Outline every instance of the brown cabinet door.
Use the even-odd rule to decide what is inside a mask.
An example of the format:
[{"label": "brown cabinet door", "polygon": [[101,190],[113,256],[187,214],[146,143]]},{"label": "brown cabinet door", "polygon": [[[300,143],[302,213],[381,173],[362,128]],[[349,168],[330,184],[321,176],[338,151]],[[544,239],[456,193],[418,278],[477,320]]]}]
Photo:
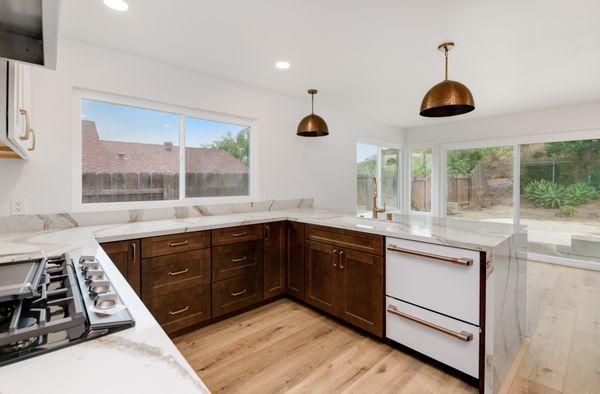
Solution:
[{"label": "brown cabinet door", "polygon": [[383,336],[383,310],[384,306],[383,271],[383,257],[346,249],[338,251],[339,259],[337,269],[341,279],[340,288],[339,310],[337,315],[345,321],[381,337]]},{"label": "brown cabinet door", "polygon": [[261,240],[258,240],[212,247],[212,280],[213,282],[238,276],[263,269],[263,245]]},{"label": "brown cabinet door", "polygon": [[263,276],[262,270],[212,283],[212,317],[218,317],[257,303],[263,300]]},{"label": "brown cabinet door", "polygon": [[140,253],[140,240],[130,240],[128,241],[121,241],[105,243],[101,244],[102,247],[112,261],[117,267],[137,294],[140,295],[141,289]]},{"label": "brown cabinet door", "polygon": [[326,312],[333,314],[337,314],[339,310],[339,297],[340,297],[338,264],[339,262],[338,248],[334,246],[308,241],[305,248],[306,252],[306,302]]},{"label": "brown cabinet door", "polygon": [[286,242],[287,246],[286,255],[286,292],[290,295],[302,300],[305,299],[305,252],[304,240],[305,224],[296,222],[287,222],[287,238]]},{"label": "brown cabinet door", "polygon": [[268,223],[264,225],[264,258],[263,262],[264,278],[264,297],[265,299],[285,293],[285,260],[286,230],[285,221],[278,222]]}]

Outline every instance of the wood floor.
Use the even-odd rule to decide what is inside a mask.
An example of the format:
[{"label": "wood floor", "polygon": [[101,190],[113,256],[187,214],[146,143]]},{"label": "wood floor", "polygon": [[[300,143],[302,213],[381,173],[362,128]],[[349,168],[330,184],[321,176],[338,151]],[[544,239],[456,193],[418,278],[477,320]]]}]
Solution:
[{"label": "wood floor", "polygon": [[[478,392],[475,388],[459,378],[433,365],[362,335],[310,309],[289,300],[282,300],[179,337],[174,340],[177,346],[205,383],[213,392],[240,393],[457,393]],[[600,393],[600,272],[595,272],[530,262],[528,279],[529,291],[529,328],[530,338],[521,358],[508,393]]]}]

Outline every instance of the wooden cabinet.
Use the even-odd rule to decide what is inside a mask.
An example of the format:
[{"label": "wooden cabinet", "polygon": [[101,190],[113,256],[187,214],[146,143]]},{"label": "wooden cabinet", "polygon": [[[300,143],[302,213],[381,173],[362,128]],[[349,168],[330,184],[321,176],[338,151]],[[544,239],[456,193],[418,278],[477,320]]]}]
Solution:
[{"label": "wooden cabinet", "polygon": [[211,309],[210,284],[204,284],[189,288],[172,292],[159,296],[154,297],[145,303],[155,318],[167,333],[173,332],[197,323],[210,319],[211,313]]},{"label": "wooden cabinet", "polygon": [[262,239],[263,235],[263,225],[260,224],[256,225],[241,226],[212,230],[212,246],[221,245],[232,244],[246,241]]},{"label": "wooden cabinet", "polygon": [[115,265],[127,280],[138,296],[141,296],[141,280],[140,247],[140,240],[129,240],[127,241],[122,241],[103,243],[101,246]]},{"label": "wooden cabinet", "polygon": [[257,303],[263,300],[263,282],[262,271],[258,271],[252,273],[212,283],[212,316],[215,317],[221,316],[226,314]]},{"label": "wooden cabinet", "polygon": [[33,131],[31,120],[31,107],[30,98],[31,94],[30,71],[30,66],[20,63],[14,62],[0,61],[0,119],[4,119],[0,124],[0,158],[19,158],[28,159],[31,153],[35,148],[35,131]]},{"label": "wooden cabinet", "polygon": [[372,254],[380,255],[384,255],[384,241],[383,237],[378,235],[342,229],[335,228],[316,225],[306,225],[306,239],[317,242],[325,243]]},{"label": "wooden cabinet", "polygon": [[205,248],[210,246],[210,231],[200,231],[198,232],[194,232],[146,238],[142,240],[142,258],[152,257]]},{"label": "wooden cabinet", "polygon": [[285,269],[286,275],[286,293],[294,297],[303,300],[305,299],[305,249],[304,242],[305,224],[291,221],[286,223],[286,265]]},{"label": "wooden cabinet", "polygon": [[229,244],[218,246],[212,248],[212,280],[215,281],[226,279],[263,269],[263,246],[262,241],[250,241],[234,244]]},{"label": "wooden cabinet", "polygon": [[267,299],[284,293],[285,291],[286,235],[286,222],[282,221],[278,222],[268,223],[264,225],[264,256],[263,260],[264,290],[264,298]]},{"label": "wooden cabinet", "polygon": [[[379,240],[375,238],[362,236],[356,239],[346,233],[344,238],[335,240],[335,244],[317,242],[307,239],[305,248],[306,276],[306,302],[351,324],[381,337],[383,336],[384,281],[384,258],[379,255],[361,252],[347,247],[339,247],[342,242],[355,248],[355,245],[376,245],[372,250],[379,250],[378,244],[383,244],[383,237]],[[322,234],[333,234],[336,232],[319,226],[319,232],[323,228]],[[307,236],[314,234],[309,227],[306,231]]]}]

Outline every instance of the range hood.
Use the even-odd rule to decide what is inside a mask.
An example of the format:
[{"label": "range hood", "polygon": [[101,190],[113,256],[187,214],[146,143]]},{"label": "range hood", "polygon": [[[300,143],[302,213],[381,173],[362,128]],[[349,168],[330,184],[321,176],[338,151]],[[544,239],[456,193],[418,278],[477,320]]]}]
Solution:
[{"label": "range hood", "polygon": [[45,67],[56,70],[58,27],[60,0],[0,0],[0,57],[7,59]]}]

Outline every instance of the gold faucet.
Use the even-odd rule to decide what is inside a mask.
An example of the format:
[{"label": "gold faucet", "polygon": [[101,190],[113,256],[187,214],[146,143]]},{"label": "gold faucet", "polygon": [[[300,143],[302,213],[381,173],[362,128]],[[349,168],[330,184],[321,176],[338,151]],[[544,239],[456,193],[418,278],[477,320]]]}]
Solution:
[{"label": "gold faucet", "polygon": [[376,219],[377,218],[379,213],[382,213],[386,211],[386,205],[384,200],[384,204],[383,208],[378,208],[377,204],[378,196],[378,189],[377,178],[373,176],[373,206],[372,217]]}]

